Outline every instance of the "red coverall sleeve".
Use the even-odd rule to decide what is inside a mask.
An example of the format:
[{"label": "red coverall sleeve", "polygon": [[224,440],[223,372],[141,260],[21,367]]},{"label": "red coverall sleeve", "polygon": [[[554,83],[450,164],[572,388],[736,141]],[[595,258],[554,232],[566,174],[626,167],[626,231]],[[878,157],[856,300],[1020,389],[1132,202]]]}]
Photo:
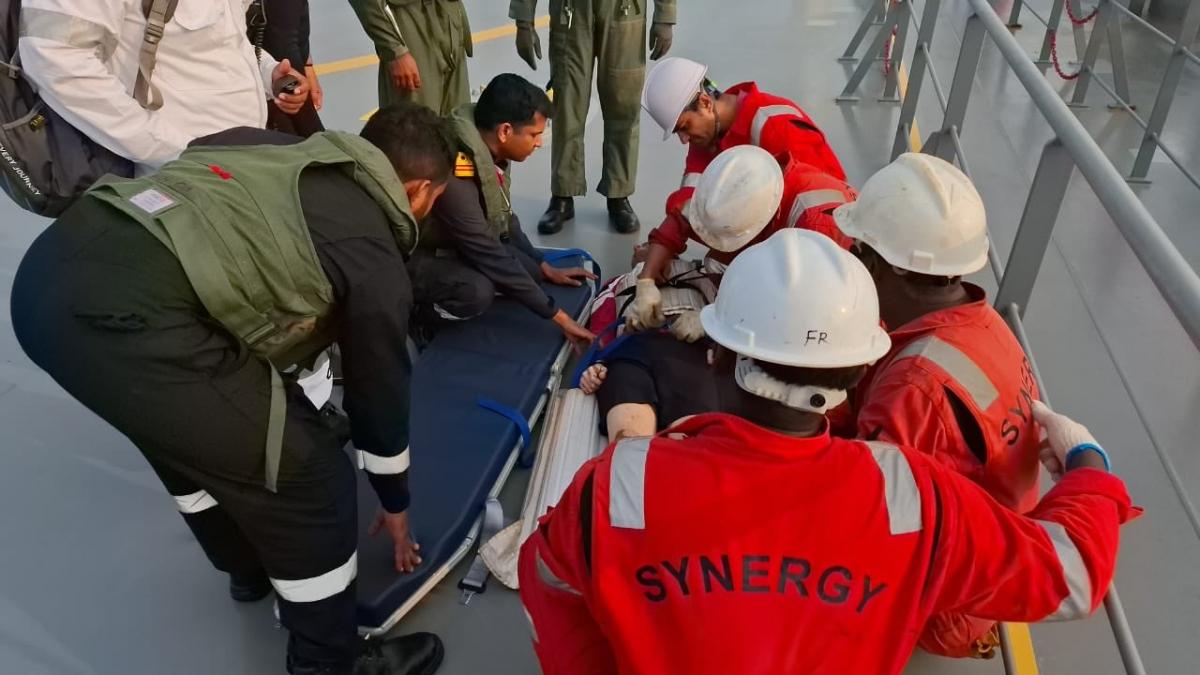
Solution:
[{"label": "red coverall sleeve", "polygon": [[1001,506],[980,488],[954,472],[927,460],[940,514],[940,530],[933,561],[934,612],[957,611],[986,619],[1029,622],[1085,618],[1099,606],[1113,578],[1119,545],[1119,526],[1142,512],[1132,504],[1122,480],[1099,469],[1070,470],[1026,517]]},{"label": "red coverall sleeve", "polygon": [[821,132],[811,127],[797,123],[796,117],[785,115],[770,118],[763,126],[760,138],[760,147],[777,157],[789,152],[793,159],[813,166],[843,181],[847,178],[839,160]]},{"label": "red coverall sleeve", "polygon": [[519,560],[519,582],[521,599],[533,628],[534,646],[544,675],[609,675],[618,671],[611,647],[591,613],[584,595],[591,584],[582,544],[581,497],[600,457],[583,466],[556,506],[539,521],[538,527],[522,547]]},{"label": "red coverall sleeve", "polygon": [[663,222],[649,233],[648,241],[667,247],[675,256],[681,255],[686,250],[688,239],[693,235],[690,225],[682,215],[682,210],[695,191],[694,185],[713,157],[709,152],[689,146],[685,161],[684,175],[681,187],[669,195],[666,202],[666,215]]}]

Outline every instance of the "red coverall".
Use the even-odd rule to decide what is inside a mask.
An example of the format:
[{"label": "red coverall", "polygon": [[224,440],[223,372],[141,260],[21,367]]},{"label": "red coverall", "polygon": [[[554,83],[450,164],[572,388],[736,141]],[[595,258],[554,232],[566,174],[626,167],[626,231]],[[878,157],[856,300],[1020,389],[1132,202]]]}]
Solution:
[{"label": "red coverall", "polygon": [[[1040,396],[1028,359],[1003,319],[987,303],[983,289],[964,283],[973,303],[927,314],[891,332],[893,350],[871,370],[856,391],[858,438],[881,440],[916,448],[982,486],[998,503],[1023,514],[1038,504],[1039,478],[1039,435],[1031,413],[1032,402]],[[949,656],[975,655],[977,642],[989,634],[994,622],[961,616],[936,616],[919,643],[926,651]]]},{"label": "red coverall", "polygon": [[974,484],[918,452],[884,443],[836,439],[827,434],[804,439],[779,435],[730,415],[710,414],[689,418],[655,438],[625,439],[582,467],[564,496],[522,548],[519,569],[522,600],[533,626],[535,647],[545,675],[789,673],[900,673],[927,619],[938,612],[958,610],[999,619],[1026,621],[1087,616],[1101,601],[1114,573],[1121,524],[1137,514],[1120,479],[1095,468],[1070,471],[1026,517],[999,505]]},{"label": "red coverall", "polygon": [[[725,252],[710,249],[707,256],[728,265],[743,250],[766,240],[778,231],[793,227],[815,231],[827,235],[844,248],[849,248],[853,240],[842,233],[832,215],[832,211],[842,204],[857,199],[857,192],[845,182],[817,168],[784,156],[784,189],[779,209],[775,216],[753,240],[735,251]],[[688,239],[703,243],[699,236],[693,231],[689,222],[681,215],[672,222],[677,223],[676,233],[684,236],[683,244],[671,249],[676,256],[682,254],[686,248]]]},{"label": "red coverall", "polygon": [[845,180],[845,174],[835,154],[826,141],[824,134],[801,108],[790,100],[759,91],[753,81],[731,86],[724,93],[740,97],[734,123],[719,140],[715,148],[689,146],[681,187],[669,196],[666,203],[666,217],[662,224],[650,232],[648,241],[662,245],[678,256],[685,250],[691,229],[681,214],[684,206],[690,199],[701,173],[720,152],[734,146],[754,144],[779,157],[786,155],[797,161],[808,164],[840,180]]}]

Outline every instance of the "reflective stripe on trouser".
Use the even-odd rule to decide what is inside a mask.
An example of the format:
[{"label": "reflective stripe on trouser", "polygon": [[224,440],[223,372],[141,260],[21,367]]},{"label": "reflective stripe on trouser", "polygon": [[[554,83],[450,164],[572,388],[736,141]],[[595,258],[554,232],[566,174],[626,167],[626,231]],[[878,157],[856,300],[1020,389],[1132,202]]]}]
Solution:
[{"label": "reflective stripe on trouser", "polygon": [[[551,191],[556,197],[586,195],[584,138],[594,70],[604,126],[602,177],[596,189],[611,198],[628,197],[635,189],[638,158],[640,100],[645,71],[646,49],[646,17],[637,4],[623,0],[572,0],[573,14],[568,27],[562,10],[563,0],[552,0],[550,4],[550,40],[549,57],[554,95],[554,116],[551,136],[552,168]],[[627,15],[621,11],[627,4],[630,10]]]},{"label": "reflective stripe on trouser", "polygon": [[414,91],[401,91],[392,86],[388,63],[380,62],[379,77],[379,100],[381,107],[400,101],[412,101],[430,108],[440,115],[447,115],[459,106],[470,101],[466,46],[470,40],[470,29],[463,3],[437,0],[391,7],[396,24],[417,65],[421,80],[421,87]]},{"label": "reflective stripe on trouser", "polygon": [[249,574],[261,574],[263,569],[261,561],[242,531],[208,491],[198,487],[195,482],[163,462],[151,459],[150,464],[174,500],[176,508],[213,566],[218,570],[230,573]]}]

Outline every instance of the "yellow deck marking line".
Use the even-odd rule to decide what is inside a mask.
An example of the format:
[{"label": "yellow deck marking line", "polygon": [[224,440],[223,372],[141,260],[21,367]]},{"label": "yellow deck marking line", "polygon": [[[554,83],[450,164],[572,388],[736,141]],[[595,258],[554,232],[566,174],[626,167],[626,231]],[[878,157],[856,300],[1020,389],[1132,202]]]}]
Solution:
[{"label": "yellow deck marking line", "polygon": [[[377,55],[371,54],[315,65],[315,72],[320,76],[365,68],[377,65],[379,61]],[[478,44],[502,37],[516,34],[516,27],[514,23],[472,33],[472,44]],[[534,23],[535,27],[544,27],[549,25],[550,19],[548,14],[537,18]]]},{"label": "yellow deck marking line", "polygon": [[1036,660],[1030,632],[1028,624],[1020,623],[1006,623],[1002,626],[1006,629],[1010,652],[1014,658],[1013,672],[1019,675],[1038,675],[1039,671]]}]

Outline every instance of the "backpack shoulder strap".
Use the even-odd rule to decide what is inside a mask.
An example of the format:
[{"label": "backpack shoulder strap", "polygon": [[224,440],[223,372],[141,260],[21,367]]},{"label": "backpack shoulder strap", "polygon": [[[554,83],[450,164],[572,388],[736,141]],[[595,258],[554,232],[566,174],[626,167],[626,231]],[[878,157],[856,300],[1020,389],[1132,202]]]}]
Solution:
[{"label": "backpack shoulder strap", "polygon": [[172,18],[179,0],[142,0],[142,7],[147,23],[138,59],[138,73],[134,89],[134,97],[142,107],[148,110],[159,110],[163,103],[161,93],[150,83],[155,66],[158,48],[165,31],[165,26]]}]

